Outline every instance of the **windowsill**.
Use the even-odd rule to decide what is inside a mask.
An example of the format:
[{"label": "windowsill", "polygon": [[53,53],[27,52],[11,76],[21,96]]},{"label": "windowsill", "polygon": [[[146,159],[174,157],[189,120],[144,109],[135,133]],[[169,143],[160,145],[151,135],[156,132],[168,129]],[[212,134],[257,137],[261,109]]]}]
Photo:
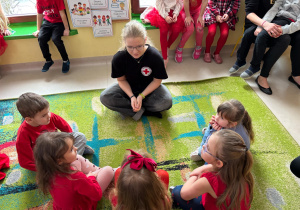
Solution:
[{"label": "windowsill", "polygon": [[[11,23],[9,27],[13,30],[15,31],[15,33],[9,36],[5,36],[4,39],[7,40],[27,39],[36,38],[31,34],[36,31],[36,22],[24,22],[22,23]],[[78,34],[78,31],[75,29],[71,29],[70,32],[70,36],[72,36]]]},{"label": "windowsill", "polygon": [[142,22],[140,18],[140,14],[137,14],[131,13],[132,18],[130,19],[135,20],[136,20],[140,22],[143,24],[146,29],[146,30],[159,29],[154,26],[150,26],[152,25],[149,23],[145,23],[147,24],[143,23]]}]

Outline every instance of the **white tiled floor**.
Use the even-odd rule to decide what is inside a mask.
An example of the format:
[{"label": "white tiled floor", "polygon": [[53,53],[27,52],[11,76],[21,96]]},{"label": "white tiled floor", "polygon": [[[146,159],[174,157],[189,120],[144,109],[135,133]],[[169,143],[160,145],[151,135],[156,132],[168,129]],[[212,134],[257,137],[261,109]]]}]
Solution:
[{"label": "white tiled floor", "polygon": [[[54,65],[49,72],[45,73],[40,72],[41,63],[35,63],[10,66],[0,66],[2,77],[0,80],[0,100],[19,97],[22,93],[31,91],[44,95],[66,92],[105,88],[116,81],[110,77],[111,69],[111,56],[103,57],[71,60],[71,71],[65,75],[61,73],[61,61],[55,61]],[[294,85],[287,80],[291,71],[289,55],[289,48],[273,67],[272,73],[269,78],[269,83],[273,91],[273,95],[269,96],[260,91],[254,81],[256,76],[247,81],[248,83],[259,96],[298,143],[300,146],[300,90]],[[230,57],[232,46],[227,46],[222,50],[223,64],[219,65],[213,62],[208,64],[202,60],[203,56],[198,60],[191,59],[192,49],[184,49],[184,61],[180,64],[175,63],[171,55],[167,70],[169,78],[163,82],[174,82],[202,80],[212,78],[229,76],[228,70],[234,63],[236,58],[236,54]]]}]

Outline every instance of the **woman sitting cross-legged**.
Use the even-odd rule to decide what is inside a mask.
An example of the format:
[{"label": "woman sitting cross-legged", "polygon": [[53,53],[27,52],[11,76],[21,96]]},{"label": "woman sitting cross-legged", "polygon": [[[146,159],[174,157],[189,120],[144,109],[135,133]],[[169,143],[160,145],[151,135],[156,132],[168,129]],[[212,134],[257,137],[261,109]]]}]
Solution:
[{"label": "woman sitting cross-legged", "polygon": [[130,21],[125,26],[121,35],[126,48],[119,51],[114,55],[112,62],[112,78],[117,78],[118,83],[112,85],[103,91],[100,96],[100,100],[104,106],[123,115],[132,117],[135,120],[139,120],[143,114],[149,116],[154,116],[162,118],[161,111],[167,110],[172,107],[172,97],[170,92],[165,86],[161,84],[162,80],[168,78],[164,65],[163,59],[158,50],[146,43],[147,39],[147,35],[146,30],[142,24],[137,21]]}]

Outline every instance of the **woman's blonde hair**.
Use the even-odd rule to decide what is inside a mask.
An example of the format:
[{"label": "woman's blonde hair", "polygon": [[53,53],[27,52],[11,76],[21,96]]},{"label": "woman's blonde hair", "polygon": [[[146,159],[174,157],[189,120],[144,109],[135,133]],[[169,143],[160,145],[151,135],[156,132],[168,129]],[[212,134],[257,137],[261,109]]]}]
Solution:
[{"label": "woman's blonde hair", "polygon": [[122,44],[121,48],[123,51],[124,47],[124,43],[127,38],[137,38],[139,37],[143,39],[146,39],[146,43],[154,47],[151,41],[147,36],[147,32],[144,26],[139,22],[135,20],[131,20],[126,24],[122,30],[121,36],[122,38]]},{"label": "woman's blonde hair", "polygon": [[6,17],[2,8],[1,2],[0,4],[0,32],[2,33],[7,29],[9,29],[8,24],[9,26],[9,21],[7,17]]},{"label": "woman's blonde hair", "polygon": [[[116,191],[118,198],[118,203],[115,209],[122,210],[155,210],[159,209],[163,210],[167,210],[171,209],[171,205],[172,201],[164,184],[157,175],[156,172],[149,171],[144,165],[141,170],[134,170],[130,168],[130,164],[127,164],[122,170],[119,177],[117,182]],[[152,158],[149,154],[139,150],[139,154],[146,158]],[[122,167],[127,161],[128,154],[126,154],[122,163]]]},{"label": "woman's blonde hair", "polygon": [[[217,198],[217,206],[227,209],[240,209],[241,201],[244,200],[246,206],[250,205],[253,199],[253,194],[254,180],[251,171],[253,164],[253,158],[251,152],[247,148],[241,136],[235,132],[231,130],[227,129],[223,129],[214,133],[213,135],[217,136],[216,149],[216,156],[222,160],[224,165],[220,169],[217,174],[219,175],[221,179],[226,185],[226,189],[222,195]],[[247,197],[247,190],[249,193],[249,197]],[[228,200],[230,201],[228,206]]]}]

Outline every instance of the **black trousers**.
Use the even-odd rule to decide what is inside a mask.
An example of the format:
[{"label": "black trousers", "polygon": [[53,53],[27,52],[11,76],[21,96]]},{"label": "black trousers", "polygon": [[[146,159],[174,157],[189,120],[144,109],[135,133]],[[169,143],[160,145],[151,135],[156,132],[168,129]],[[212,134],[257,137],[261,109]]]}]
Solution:
[{"label": "black trousers", "polygon": [[56,46],[64,62],[68,60],[68,55],[65,48],[64,44],[61,38],[65,29],[63,24],[62,22],[56,23],[52,23],[44,19],[41,27],[40,30],[38,37],[39,44],[44,58],[48,61],[52,60],[51,58],[51,54],[50,54],[48,42],[51,38],[54,43]]}]

